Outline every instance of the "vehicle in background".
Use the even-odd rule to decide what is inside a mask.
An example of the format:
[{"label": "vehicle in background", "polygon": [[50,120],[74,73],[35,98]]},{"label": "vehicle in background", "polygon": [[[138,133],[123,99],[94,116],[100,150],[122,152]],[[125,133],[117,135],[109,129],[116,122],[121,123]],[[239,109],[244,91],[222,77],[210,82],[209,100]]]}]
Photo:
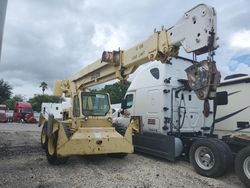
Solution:
[{"label": "vehicle in background", "polygon": [[41,109],[41,113],[46,117],[47,117],[47,119],[49,114],[53,114],[54,116],[54,118],[58,119],[62,119],[63,117],[64,109],[65,109],[71,106],[71,104],[67,102],[62,102],[64,103],[42,103]]},{"label": "vehicle in background", "polygon": [[[42,103],[41,109],[40,116],[39,118],[44,117],[49,118],[49,115],[53,114],[53,117],[58,120],[62,120],[69,119],[70,117],[70,111],[71,101],[66,101],[68,102],[56,103]],[[41,136],[40,138],[41,142],[41,146],[44,150],[45,149],[47,142],[46,131],[47,133],[47,123],[43,124],[45,125],[40,124],[38,125],[39,127],[42,126]],[[40,123],[40,120],[39,121]]]},{"label": "vehicle in background", "polygon": [[0,122],[7,122],[8,120],[7,115],[6,111],[7,113],[7,109],[6,105],[0,105]]},{"label": "vehicle in background", "polygon": [[249,99],[250,91],[250,77],[246,74],[234,74],[226,77],[220,84],[217,91],[220,92],[227,92],[228,96],[228,103],[222,106],[218,106],[215,121],[215,133],[222,139],[227,141],[234,139],[233,146],[233,150],[236,154],[235,163],[235,170],[238,176],[243,183],[248,187],[250,187],[250,124],[250,120],[249,116],[250,112],[250,103]]},{"label": "vehicle in background", "polygon": [[9,122],[13,122],[13,110],[7,110],[6,114],[7,116],[7,121]]},{"label": "vehicle in background", "polygon": [[250,77],[246,74],[235,74],[225,77],[224,82],[221,82],[220,86],[217,90],[222,92],[225,91],[228,93],[228,104],[225,106],[218,106],[216,115],[215,126],[215,131],[221,136],[225,135],[240,134],[249,134],[250,130],[250,120],[249,116],[250,112],[250,102],[248,98],[250,94]]},{"label": "vehicle in background", "polygon": [[122,103],[116,103],[118,104],[113,104],[111,105],[112,111],[112,119],[120,116],[121,104]]},{"label": "vehicle in background", "polygon": [[36,123],[36,119],[35,119],[33,110],[31,104],[26,102],[17,102],[15,105],[13,115],[13,122],[21,122],[32,123]]},{"label": "vehicle in background", "polygon": [[34,117],[36,120],[37,122],[39,120],[40,114],[40,110],[39,112],[35,111],[33,111],[34,113]]}]

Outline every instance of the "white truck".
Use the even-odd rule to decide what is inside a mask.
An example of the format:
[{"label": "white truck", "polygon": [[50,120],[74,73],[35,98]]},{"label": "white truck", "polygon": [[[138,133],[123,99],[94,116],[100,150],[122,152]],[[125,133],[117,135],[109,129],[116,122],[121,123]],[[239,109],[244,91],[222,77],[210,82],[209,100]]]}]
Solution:
[{"label": "white truck", "polygon": [[70,102],[54,103],[48,103],[44,102],[44,104],[43,102],[41,108],[41,112],[47,119],[49,114],[53,114],[55,119],[63,119],[63,111],[71,106],[72,106]]},{"label": "white truck", "polygon": [[[40,116],[42,116],[46,118],[49,118],[49,115],[52,114],[53,114],[54,118],[58,120],[62,120],[66,118],[69,118],[69,111],[71,110],[67,110],[72,106],[71,101],[66,101],[68,102],[56,103],[49,103],[43,102],[41,107]],[[44,150],[45,149],[47,140],[46,134],[47,128],[47,124],[44,126],[43,126],[39,123],[38,127],[42,126],[41,137],[40,136],[41,146]]]},{"label": "white truck", "polygon": [[[136,151],[144,152],[155,156],[162,157],[169,160],[173,160],[182,154],[189,155],[190,161],[197,172],[202,175],[213,177],[222,175],[227,166],[231,166],[233,161],[232,153],[236,156],[235,163],[236,173],[245,185],[250,186],[250,153],[249,114],[250,104],[245,100],[250,93],[250,89],[246,87],[250,80],[248,76],[226,80],[221,83],[215,100],[209,100],[210,108],[204,105],[202,101],[197,98],[194,92],[189,88],[184,70],[193,63],[191,60],[179,57],[174,57],[167,60],[164,64],[157,62],[152,63],[142,69],[136,76],[129,87],[122,103],[122,111],[121,115],[113,120],[115,126],[119,129],[128,125],[133,117],[140,117],[140,133],[135,133],[133,137],[133,143]],[[204,117],[204,109],[209,112]],[[245,133],[244,137],[238,132]]]}]

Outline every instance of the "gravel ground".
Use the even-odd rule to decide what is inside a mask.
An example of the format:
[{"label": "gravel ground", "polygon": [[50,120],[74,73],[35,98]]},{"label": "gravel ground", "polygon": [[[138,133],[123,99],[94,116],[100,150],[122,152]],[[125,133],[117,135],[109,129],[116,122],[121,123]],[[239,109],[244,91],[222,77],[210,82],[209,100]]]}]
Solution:
[{"label": "gravel ground", "polygon": [[194,172],[193,168],[185,159],[179,160],[175,163],[141,154],[130,154],[123,159],[117,159],[111,158],[105,155],[93,156],[85,156],[71,157],[67,163],[61,166],[52,166],[47,163],[46,157],[44,152],[40,147],[40,133],[41,129],[34,124],[20,124],[10,123],[4,124],[0,123],[0,183],[0,187],[99,187],[132,187],[136,188],[161,187],[191,187],[216,188],[244,187],[232,170],[222,177],[215,179],[203,177]]}]

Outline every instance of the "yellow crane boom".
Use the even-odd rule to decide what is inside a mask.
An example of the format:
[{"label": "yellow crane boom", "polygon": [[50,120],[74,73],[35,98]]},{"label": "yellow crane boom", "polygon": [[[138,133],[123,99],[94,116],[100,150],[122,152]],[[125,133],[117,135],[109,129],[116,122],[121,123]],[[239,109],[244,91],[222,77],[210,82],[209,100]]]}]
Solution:
[{"label": "yellow crane boom", "polygon": [[[159,31],[155,31],[148,39],[125,51],[103,52],[102,58],[82,69],[69,80],[57,81],[55,85],[55,94],[61,96],[63,91],[67,96],[71,96],[71,93],[75,93],[79,90],[82,90],[92,86],[116,79],[122,80],[126,80],[130,74],[134,72],[140,65],[147,63],[151,61],[158,60],[164,63],[168,57],[177,56],[179,51],[179,47],[183,47],[185,51],[189,53],[192,52],[196,55],[207,53],[210,53],[218,47],[216,43],[217,38],[216,15],[214,8],[203,4],[200,4],[185,13],[175,26],[165,29],[164,27]],[[211,62],[211,57],[208,58]]]}]

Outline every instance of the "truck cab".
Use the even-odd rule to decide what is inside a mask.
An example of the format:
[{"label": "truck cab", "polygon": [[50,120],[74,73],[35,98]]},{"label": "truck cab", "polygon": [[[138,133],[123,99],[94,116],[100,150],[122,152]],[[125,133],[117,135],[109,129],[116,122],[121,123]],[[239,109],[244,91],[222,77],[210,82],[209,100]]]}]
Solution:
[{"label": "truck cab", "polygon": [[19,122],[23,119],[28,123],[35,123],[36,121],[35,117],[34,119],[34,114],[31,104],[26,102],[17,102],[15,105],[13,113],[13,121],[15,122]]},{"label": "truck cab", "polygon": [[203,102],[196,97],[195,93],[188,88],[186,84],[187,84],[185,69],[192,64],[192,61],[184,58],[179,57],[177,58],[171,58],[165,63],[154,62],[143,68],[137,75],[132,82],[125,96],[122,106],[126,108],[122,110],[123,116],[114,119],[114,122],[127,126],[130,122],[131,116],[138,116],[142,117],[143,132],[147,132],[167,135],[171,132],[176,133],[180,131],[184,133],[196,133],[201,132],[208,133],[213,121],[213,110],[211,107],[208,117],[205,118],[203,114]]}]

